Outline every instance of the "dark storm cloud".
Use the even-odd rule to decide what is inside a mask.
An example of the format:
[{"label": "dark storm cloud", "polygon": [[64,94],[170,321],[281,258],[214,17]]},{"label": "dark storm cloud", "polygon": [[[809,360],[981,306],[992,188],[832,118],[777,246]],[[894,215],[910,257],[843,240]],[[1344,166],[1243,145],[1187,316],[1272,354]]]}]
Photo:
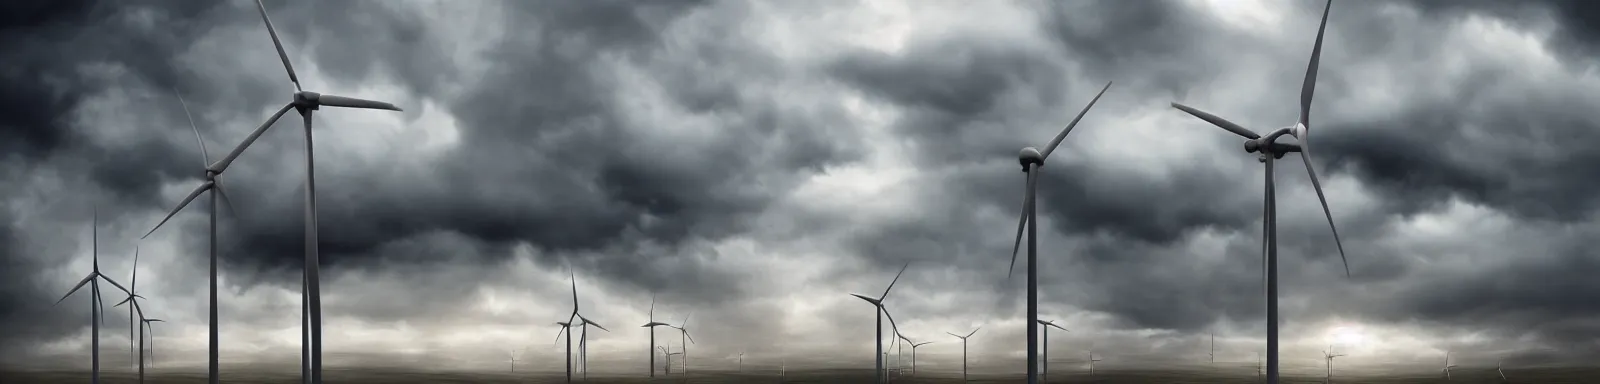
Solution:
[{"label": "dark storm cloud", "polygon": [[[1071,67],[1045,48],[969,35],[937,39],[914,39],[902,53],[863,52],[838,61],[834,74],[906,113],[896,128],[922,145],[918,157],[934,164],[960,164],[959,170],[946,173],[922,204],[944,210],[924,216],[970,218],[989,208],[1015,215],[1023,179],[1013,159],[1017,147],[1044,144],[1048,138],[1016,134],[1018,126],[1067,119],[1090,98],[1101,78],[1119,81],[1090,115],[1117,109],[1117,103],[1180,100],[1222,69],[1263,67],[1250,61],[1207,59],[1240,37],[1205,12],[1180,3],[1049,2],[1039,22]],[[1349,120],[1325,111],[1317,143],[1322,179],[1353,176],[1379,198],[1372,214],[1341,209],[1346,248],[1362,249],[1350,266],[1363,284],[1392,281],[1413,274],[1414,257],[1403,251],[1359,246],[1388,235],[1391,220],[1443,209],[1455,197],[1535,220],[1585,221],[1592,217],[1595,183],[1589,181],[1593,122],[1581,113],[1588,97],[1582,89],[1512,85],[1514,68],[1475,64],[1466,81],[1435,99],[1408,100],[1395,114]],[[1162,177],[1120,172],[1103,160],[1072,156],[1072,136],[1041,176],[1041,235],[1053,229],[1069,237],[1040,258],[1053,279],[1041,281],[1042,305],[1072,305],[1110,314],[1126,327],[1196,331],[1223,318],[1249,322],[1261,318],[1259,270],[1259,178],[1195,162],[1175,166]],[[899,228],[867,234],[856,240],[863,253],[890,265],[911,255],[1003,270],[1012,227],[1000,230],[964,220],[891,224]],[[1399,60],[1417,53],[1399,51],[1406,45],[1382,43],[1398,33],[1446,29],[1445,19],[1426,19],[1428,26],[1385,27],[1377,9],[1394,4],[1348,3],[1334,5],[1329,37],[1357,50],[1336,56],[1385,55]],[[1307,239],[1305,246],[1280,245],[1286,287],[1345,285],[1324,223],[1281,224],[1280,236]],[[1557,271],[1584,269],[1527,266],[1494,279],[1520,288],[1486,296],[1492,303],[1450,305],[1514,312],[1526,319],[1589,315],[1533,309],[1518,313],[1520,295],[1563,296],[1561,284],[1533,284]],[[1399,317],[1409,307],[1462,296],[1419,282],[1391,298],[1396,308],[1344,299],[1334,308]],[[1189,241],[1202,231],[1237,236],[1224,247],[1225,259],[1216,262],[1197,259]],[[993,251],[980,263],[906,243],[908,239],[930,238]],[[1326,55],[1319,100],[1346,99],[1359,79],[1345,80]],[[1174,129],[1208,130],[1224,149],[1237,150],[1235,138],[1196,121]],[[1549,263],[1575,267],[1595,255],[1574,251]],[[1312,20],[1322,3],[1308,1],[1293,8],[1295,18]],[[1304,58],[1295,58],[1271,72],[1303,72]],[[1434,321],[1462,320],[1461,316],[1425,311],[1414,315]],[[1220,152],[1216,156],[1237,156],[1242,170],[1257,167],[1250,155]],[[1033,111],[1019,99],[1061,109],[1047,114]],[[1301,178],[1295,159],[1278,178]],[[1559,326],[1540,336],[1551,341],[1569,334]],[[1533,323],[1483,321],[1480,326],[1506,325],[1536,327]],[[1118,128],[1080,124],[1077,130]],[[1305,30],[1307,52],[1314,23]],[[1291,295],[1325,296],[1296,289]],[[1466,134],[1469,126],[1486,127]]]},{"label": "dark storm cloud", "polygon": [[[664,45],[665,29],[703,5],[698,1],[644,3],[607,2],[512,2],[500,17],[511,30],[487,49],[484,57],[461,57],[420,14],[373,3],[268,3],[268,9],[307,90],[341,93],[334,85],[356,83],[377,74],[395,76],[412,101],[440,102],[457,120],[460,146],[418,168],[376,171],[325,160],[318,164],[321,253],[327,280],[347,270],[415,280],[446,267],[469,271],[502,263],[516,244],[533,245],[538,263],[554,268],[575,267],[609,284],[674,293],[686,301],[737,304],[744,285],[730,272],[702,264],[720,257],[702,243],[742,232],[749,219],[796,183],[796,177],[859,155],[858,144],[828,136],[845,117],[839,106],[798,112],[746,84],[774,85],[806,74],[787,71],[760,46],[733,38]],[[185,93],[215,160],[264,117],[258,111],[287,100],[289,87],[252,3],[174,7],[154,3],[84,4],[87,10],[61,10],[56,22],[33,21],[25,38],[10,40],[22,59],[10,73],[43,73],[49,76],[14,78],[33,91],[5,94],[68,94],[5,123],[8,131],[29,139],[27,153],[56,154],[59,163],[91,168],[92,184],[125,202],[115,209],[165,213],[177,202],[157,193],[174,184],[188,189],[198,181],[198,155],[179,109],[170,104],[171,85]],[[299,118],[291,113],[240,159],[227,175],[232,198],[241,208],[235,217],[223,214],[223,270],[237,286],[294,285],[303,248],[298,135]],[[158,106],[125,130],[157,129],[151,138],[107,148],[92,148],[68,119],[89,95],[121,88],[138,102]],[[379,318],[458,308],[470,285],[419,296],[416,308],[353,304],[348,315]],[[239,68],[193,68],[211,48],[197,46],[200,35],[242,46],[254,60]],[[187,208],[189,221],[164,227],[163,232],[180,232],[185,254],[204,255],[204,201]],[[702,118],[696,124],[656,120],[624,103],[624,95],[664,92],[651,110],[675,110]],[[116,62],[127,75],[107,79],[86,78],[75,66],[100,61]],[[66,324],[29,317],[42,309],[6,307],[3,323]],[[49,296],[24,280],[7,280],[7,294],[28,298]],[[737,15],[725,15],[689,28],[734,28]],[[463,73],[450,58],[487,62],[483,73]],[[78,328],[54,325],[36,337],[53,338]],[[21,269],[38,269],[37,259],[7,257]],[[272,306],[229,308],[232,313],[271,313]],[[638,71],[644,84],[626,79],[618,69]],[[421,106],[396,100],[414,119]],[[715,133],[682,137],[670,133],[687,129]],[[154,223],[152,218],[125,218],[139,228]],[[458,94],[442,90],[465,85]],[[323,110],[340,114],[378,113]]]}]

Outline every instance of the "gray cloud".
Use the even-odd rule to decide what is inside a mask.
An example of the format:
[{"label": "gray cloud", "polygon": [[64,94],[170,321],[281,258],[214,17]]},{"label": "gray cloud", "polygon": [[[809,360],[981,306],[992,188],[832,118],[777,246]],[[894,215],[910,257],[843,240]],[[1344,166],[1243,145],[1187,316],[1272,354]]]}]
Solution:
[{"label": "gray cloud", "polygon": [[[1044,167],[1040,187],[1041,307],[1074,329],[1061,343],[1178,361],[1203,349],[1204,333],[1217,330],[1234,356],[1247,356],[1260,342],[1260,165],[1229,135],[1166,106],[1176,99],[1262,131],[1289,120],[1321,4],[1309,2],[1218,11],[1204,2],[845,3],[653,2],[418,2],[267,3],[307,90],[394,101],[407,112],[323,110],[316,114],[320,235],[333,351],[357,360],[375,348],[448,355],[519,337],[544,345],[570,304],[567,274],[576,274],[585,311],[616,332],[593,335],[598,353],[620,364],[636,359],[649,295],[660,295],[658,314],[677,320],[693,311],[703,365],[746,350],[764,359],[783,351],[816,364],[845,364],[870,348],[870,308],[844,293],[878,293],[899,266],[913,262],[889,304],[907,332],[920,339],[988,324],[973,352],[999,364],[1018,354],[1022,330],[1019,282],[1003,280],[1023,182],[1014,155],[1022,146],[1043,146],[1108,80],[1117,82]],[[1543,361],[1552,349],[1592,354],[1595,316],[1583,294],[1596,256],[1581,245],[1594,229],[1587,101],[1593,99],[1587,3],[1415,2],[1334,4],[1315,113],[1316,161],[1351,257],[1352,278],[1346,279],[1305,177],[1293,159],[1279,170],[1283,305],[1291,349],[1323,345],[1331,327],[1363,327],[1376,342],[1352,349],[1369,357],[1450,346]],[[101,206],[104,268],[120,280],[136,243],[152,309],[172,321],[163,340],[191,361],[204,351],[205,204],[196,204],[145,242],[132,242],[199,181],[199,154],[171,91],[184,93],[214,161],[290,95],[283,72],[251,3],[138,2],[8,6],[0,10],[0,48],[17,59],[0,62],[0,131],[6,226],[0,228],[0,340],[8,363],[80,354],[86,349],[82,305],[48,306],[89,264],[83,241],[89,204]],[[292,114],[244,154],[226,176],[239,213],[222,217],[223,327],[229,359],[275,361],[296,352],[295,312],[302,247],[303,146]]]}]

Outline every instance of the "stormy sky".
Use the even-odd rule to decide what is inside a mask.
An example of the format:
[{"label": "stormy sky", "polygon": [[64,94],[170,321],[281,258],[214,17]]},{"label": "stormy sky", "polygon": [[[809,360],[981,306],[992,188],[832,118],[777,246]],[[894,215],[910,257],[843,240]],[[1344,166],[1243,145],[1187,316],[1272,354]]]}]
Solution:
[{"label": "stormy sky", "polygon": [[[1091,347],[1111,365],[1202,363],[1214,332],[1218,361],[1253,362],[1265,333],[1260,254],[1262,168],[1239,138],[1168,106],[1176,100],[1261,131],[1291,125],[1323,2],[1250,0],[1026,1],[266,1],[305,90],[393,102],[405,112],[325,108],[314,116],[326,354],[329,364],[404,364],[473,369],[501,366],[507,349],[524,349],[535,368],[559,370],[556,325],[572,309],[569,274],[575,275],[583,313],[611,331],[590,330],[594,371],[640,371],[652,295],[658,320],[689,321],[691,365],[728,368],[741,351],[747,363],[871,367],[872,308],[847,293],[878,294],[909,261],[887,304],[907,337],[939,342],[919,349],[919,363],[959,370],[959,334],[983,326],[970,345],[974,363],[1021,368],[1025,318],[1021,280],[1005,280],[1023,186],[1017,149],[1044,145],[1110,80],[1114,84],[1052,156],[1039,177],[1040,313],[1073,331],[1051,334],[1052,362],[1078,362]],[[1278,168],[1281,303],[1287,370],[1321,368],[1319,351],[1334,343],[1348,364],[1436,364],[1449,349],[1466,365],[1562,363],[1600,356],[1600,255],[1585,243],[1599,236],[1600,142],[1597,5],[1580,1],[1394,1],[1341,1],[1332,6],[1313,112],[1314,157],[1350,262],[1348,279],[1303,167],[1293,153]],[[86,291],[51,306],[92,268],[91,217],[98,210],[100,269],[127,286],[136,248],[141,293],[166,367],[204,367],[209,204],[196,202],[144,241],[139,238],[202,180],[204,165],[221,157],[284,104],[294,92],[252,1],[30,1],[0,7],[0,309],[0,365],[79,364],[90,344]],[[239,157],[224,177],[236,210],[219,213],[221,353],[224,364],[292,364],[298,357],[306,144],[292,112]],[[105,359],[128,363],[126,311],[116,308],[102,332]],[[177,95],[184,97],[211,159],[204,159]],[[660,332],[657,343],[678,346],[676,333]]]}]

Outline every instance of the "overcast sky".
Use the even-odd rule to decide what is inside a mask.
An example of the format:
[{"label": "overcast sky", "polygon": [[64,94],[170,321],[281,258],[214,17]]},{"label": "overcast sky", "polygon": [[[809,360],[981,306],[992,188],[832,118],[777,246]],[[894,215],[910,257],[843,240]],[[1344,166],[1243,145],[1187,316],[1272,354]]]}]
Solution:
[{"label": "overcast sky", "polygon": [[[405,112],[324,109],[315,117],[326,355],[330,364],[395,363],[498,369],[508,348],[523,348],[539,369],[559,370],[555,333],[571,307],[569,273],[575,274],[583,312],[612,332],[590,332],[595,371],[641,371],[651,295],[657,295],[656,316],[676,324],[692,312],[690,363],[705,368],[728,366],[744,350],[747,364],[772,364],[782,355],[822,366],[871,367],[872,308],[847,293],[879,294],[902,265],[912,263],[887,301],[905,335],[939,343],[920,348],[920,362],[956,370],[960,334],[984,326],[971,343],[972,360],[1022,369],[1024,294],[1004,279],[1024,182],[1016,150],[1046,144],[1108,80],[1116,83],[1051,157],[1040,178],[1040,313],[1073,331],[1052,333],[1052,361],[1078,362],[1091,346],[1112,365],[1141,360],[1202,363],[1213,331],[1219,361],[1253,362],[1265,339],[1260,250],[1261,166],[1239,138],[1168,106],[1176,100],[1261,131],[1291,124],[1323,2],[1309,0],[1067,1],[266,1],[305,90],[394,102]],[[1600,235],[1599,143],[1596,4],[1581,1],[1396,1],[1341,1],[1332,6],[1314,107],[1315,159],[1354,274],[1348,279],[1297,154],[1279,167],[1281,307],[1287,369],[1321,369],[1319,351],[1334,342],[1350,364],[1436,363],[1451,349],[1464,365],[1552,363],[1600,355],[1600,255],[1585,245]],[[214,162],[291,97],[293,89],[251,1],[31,1],[0,6],[0,192],[0,365],[82,360],[89,348],[87,294],[50,305],[91,269],[90,212],[98,205],[101,271],[127,285],[137,245],[141,290],[165,365],[203,367],[206,348],[206,203],[194,204],[145,241],[137,240],[201,180],[203,159],[174,92],[185,97]],[[237,212],[221,216],[221,357],[227,363],[294,364],[299,352],[299,289],[303,252],[304,140],[292,113],[241,156],[225,176]],[[102,334],[106,360],[127,363],[126,310],[116,308]],[[677,335],[660,332],[657,343],[678,346]]]}]

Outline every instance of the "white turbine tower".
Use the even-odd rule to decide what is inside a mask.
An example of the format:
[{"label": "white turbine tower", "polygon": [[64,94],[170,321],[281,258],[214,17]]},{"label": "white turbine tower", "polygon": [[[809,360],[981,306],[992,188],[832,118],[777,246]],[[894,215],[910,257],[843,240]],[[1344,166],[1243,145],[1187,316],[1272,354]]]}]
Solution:
[{"label": "white turbine tower", "polygon": [[876,382],[883,383],[887,380],[885,369],[886,356],[882,344],[883,339],[882,324],[882,320],[884,316],[888,316],[892,327],[897,330],[892,315],[889,315],[884,306],[884,301],[892,288],[899,278],[910,265],[908,261],[897,274],[879,298],[873,298],[854,293],[850,294],[865,301],[875,306],[876,329],[875,340],[875,356],[876,360],[875,371],[877,375]]},{"label": "white turbine tower", "polygon": [[[1265,164],[1265,188],[1263,210],[1263,245],[1267,309],[1267,379],[1269,384],[1279,383],[1278,290],[1277,259],[1276,204],[1273,171],[1274,160],[1292,152],[1300,152],[1313,186],[1319,198],[1331,229],[1348,277],[1350,273],[1347,261],[1318,178],[1312,165],[1309,145],[1310,110],[1315,87],[1324,32],[1331,7],[1329,0],[1324,12],[1301,91],[1299,121],[1292,126],[1278,129],[1264,136],[1217,116],[1173,102],[1171,106],[1247,139],[1243,147],[1247,153],[1260,153],[1258,160]],[[1298,139],[1298,144],[1276,143],[1277,138],[1288,134]]]},{"label": "white turbine tower", "polygon": [[[302,357],[302,380],[317,384],[321,384],[322,358],[322,316],[320,290],[320,261],[318,253],[316,196],[312,132],[314,112],[323,107],[335,107],[400,111],[401,109],[390,103],[304,91],[263,4],[257,0],[258,9],[278,54],[296,91],[291,101],[282,107],[224,158],[207,168],[208,173],[220,174],[247,148],[292,107],[302,116],[306,143],[306,223],[305,227],[306,251],[303,276]],[[210,382],[214,384],[218,382],[216,363],[212,358]]]},{"label": "white turbine tower", "polygon": [[52,305],[57,305],[86,285],[91,287],[91,383],[98,383],[99,375],[99,329],[104,320],[102,313],[103,305],[99,285],[100,279],[105,281],[127,294],[132,295],[132,293],[109,277],[101,273],[98,262],[98,216],[96,207],[93,214],[92,225],[92,271],[78,283],[65,295]]},{"label": "white turbine tower", "polygon": [[[1008,267],[1008,281],[1010,277],[1010,272],[1014,266],[1025,228],[1028,234],[1027,250],[1028,254],[1027,298],[1026,315],[1028,319],[1037,319],[1037,222],[1035,200],[1038,168],[1043,166],[1045,161],[1067,135],[1112,84],[1108,82],[1100,92],[1042,151],[1030,146],[1022,149],[1019,155],[1019,160],[1026,177],[1026,188],[1023,209],[1017,230],[1010,267]],[[1028,322],[1026,335],[1027,339],[1027,384],[1037,384],[1039,378],[1038,343],[1038,323]]]}]

